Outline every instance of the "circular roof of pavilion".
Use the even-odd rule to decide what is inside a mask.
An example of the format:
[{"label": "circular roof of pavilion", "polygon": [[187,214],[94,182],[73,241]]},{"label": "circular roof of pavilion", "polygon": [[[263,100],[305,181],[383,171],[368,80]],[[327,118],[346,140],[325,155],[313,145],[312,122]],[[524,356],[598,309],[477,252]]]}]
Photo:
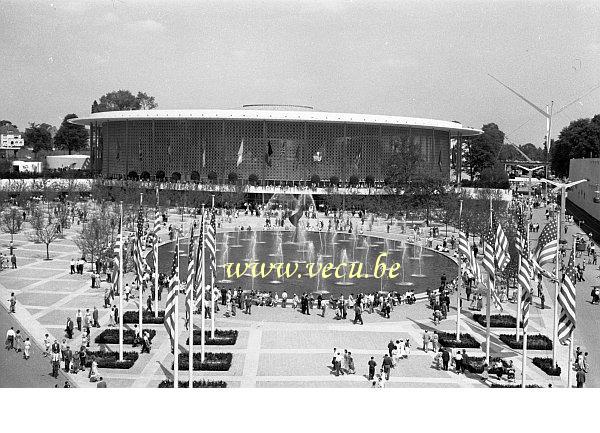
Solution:
[{"label": "circular roof of pavilion", "polygon": [[94,113],[86,117],[75,118],[70,120],[71,123],[82,125],[99,124],[114,121],[137,120],[217,120],[294,121],[316,123],[343,123],[373,125],[387,125],[411,127],[449,131],[453,137],[459,133],[463,136],[470,136],[482,134],[482,130],[464,126],[459,122],[420,118],[370,114],[338,113],[330,112],[251,109],[195,109],[173,110],[139,110],[113,111]]}]

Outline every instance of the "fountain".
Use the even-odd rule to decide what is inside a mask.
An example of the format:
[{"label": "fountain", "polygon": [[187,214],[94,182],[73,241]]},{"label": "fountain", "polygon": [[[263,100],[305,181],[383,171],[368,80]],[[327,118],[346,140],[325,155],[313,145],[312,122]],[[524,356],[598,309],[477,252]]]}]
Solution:
[{"label": "fountain", "polygon": [[230,248],[238,248],[243,246],[240,243],[240,231],[239,227],[235,227],[236,237],[236,242],[234,245],[230,245]]},{"label": "fountain", "polygon": [[223,263],[219,266],[223,268],[223,278],[217,282],[222,283],[230,283],[233,281],[226,278],[227,277],[225,268],[225,264],[229,262],[229,245],[228,245],[230,233],[226,232],[223,235],[222,247],[221,262]]},{"label": "fountain", "polygon": [[317,258],[316,268],[315,270],[317,273],[317,277],[316,290],[318,291],[320,287],[321,279],[321,273],[323,266],[323,259],[322,255],[319,254]]},{"label": "fountain", "polygon": [[[353,285],[354,283],[350,281],[347,281],[347,274],[349,271],[349,269],[347,265],[344,273],[342,281],[338,281],[334,284],[344,286]],[[341,252],[340,256],[340,260],[338,263],[338,267],[340,263],[344,263],[349,264],[346,249],[342,249]]]},{"label": "fountain", "polygon": [[402,281],[400,282],[395,283],[400,286],[409,286],[413,285],[413,283],[405,280],[405,267],[404,265],[406,248],[404,246],[402,249],[401,263],[402,277]]},{"label": "fountain", "polygon": [[257,231],[253,231],[250,237],[250,241],[246,258],[246,261],[251,262],[256,262],[257,257],[256,256],[257,235]]},{"label": "fountain", "polygon": [[[419,273],[417,274],[411,274],[412,278],[413,277],[423,278],[427,276],[423,274],[422,269],[422,262],[423,244],[423,239],[420,244],[418,260],[419,266]],[[416,251],[417,245],[414,246],[414,247]]]},{"label": "fountain", "polygon": [[[277,259],[277,263],[283,264],[284,259],[283,257],[282,240],[282,236],[281,231],[275,231],[275,240],[274,244],[275,248],[275,252],[268,255]],[[269,282],[272,284],[281,284],[282,282],[278,278],[276,271],[274,274],[276,279]]]}]

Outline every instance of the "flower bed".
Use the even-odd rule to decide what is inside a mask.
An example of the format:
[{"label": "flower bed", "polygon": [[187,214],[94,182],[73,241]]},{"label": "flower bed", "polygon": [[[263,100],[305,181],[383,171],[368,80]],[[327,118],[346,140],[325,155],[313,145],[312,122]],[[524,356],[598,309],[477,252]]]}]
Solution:
[{"label": "flower bed", "polygon": [[[223,381],[212,381],[203,380],[199,381],[193,381],[193,388],[227,388],[227,383]],[[174,388],[174,382],[170,380],[163,380],[158,386],[158,388]],[[189,388],[189,381],[179,381],[179,388]]]},{"label": "flower bed", "polygon": [[[211,333],[209,330],[205,331],[205,344],[210,345],[235,345],[237,340],[238,334],[238,330],[223,330],[215,329],[215,338],[210,337]],[[201,330],[194,330],[193,341],[195,346],[201,344]],[[189,344],[189,336],[186,340],[186,344]]]},{"label": "flower bed", "polygon": [[440,345],[443,347],[454,348],[480,348],[481,346],[470,334],[466,333],[461,333],[461,341],[456,341],[456,333],[450,333],[438,332],[439,339],[438,340]]},{"label": "flower bed", "polygon": [[544,357],[546,358],[538,357],[533,357],[533,364],[542,370],[547,374],[551,376],[560,376],[561,372],[561,367],[553,364],[552,358]]},{"label": "flower bed", "polygon": [[[205,359],[204,363],[200,363],[201,353],[194,353],[193,370],[196,371],[200,370],[209,371],[228,371],[230,368],[232,360],[232,353],[209,353],[205,353]],[[188,370],[189,366],[188,361],[188,353],[179,353],[179,370]],[[172,364],[172,369],[175,367]]]},{"label": "flower bed", "polygon": [[[483,373],[486,361],[486,357],[472,357],[468,356],[466,360],[467,361],[463,360],[464,365],[469,372],[479,374]],[[490,357],[490,366],[497,362],[501,361],[503,366],[502,369],[494,368],[488,368],[488,375],[497,375],[500,371],[501,375],[506,374],[505,368],[506,370],[510,365],[504,360],[500,358],[496,357]]]},{"label": "flower bed", "polygon": [[[538,334],[533,335],[527,335],[527,350],[552,350],[552,342],[549,338],[544,335]],[[514,334],[500,334],[499,339],[511,348],[516,349],[521,349],[523,345],[522,335],[521,340],[517,341]]]},{"label": "flower bed", "polygon": [[[510,315],[502,315],[499,314],[495,315],[490,315],[490,327],[511,328],[515,328],[517,322],[515,317]],[[482,314],[473,314],[473,320],[485,328],[487,325],[486,315]]]},{"label": "flower bed", "polygon": [[97,351],[87,351],[86,363],[86,367],[90,367],[92,362],[92,357],[96,359],[99,368],[104,368],[127,369],[131,368],[137,360],[140,355],[136,352],[123,352],[123,362],[119,361],[119,352]]},{"label": "flower bed", "polygon": [[[148,313],[145,311],[143,312],[142,321],[143,324],[164,324],[164,310],[158,312],[158,317],[154,317],[154,313]],[[127,311],[123,313],[123,324],[139,324],[139,311]]]},{"label": "flower bed", "polygon": [[[95,339],[95,343],[100,344],[119,344],[119,329],[106,329],[99,334]],[[130,329],[123,331],[123,344],[132,344],[135,336],[135,331]],[[156,334],[156,331],[151,329],[145,329],[144,331],[149,333],[149,339],[152,340]]]}]

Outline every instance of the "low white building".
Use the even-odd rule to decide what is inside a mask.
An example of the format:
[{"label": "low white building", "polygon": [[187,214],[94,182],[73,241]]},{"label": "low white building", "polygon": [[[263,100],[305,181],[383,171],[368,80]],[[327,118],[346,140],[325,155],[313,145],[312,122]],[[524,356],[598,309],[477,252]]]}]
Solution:
[{"label": "low white building", "polygon": [[63,169],[80,170],[89,168],[90,155],[52,155],[46,157],[47,168],[51,170]]},{"label": "low white building", "polygon": [[27,173],[42,173],[42,163],[35,161],[13,161],[12,165],[14,172]]}]

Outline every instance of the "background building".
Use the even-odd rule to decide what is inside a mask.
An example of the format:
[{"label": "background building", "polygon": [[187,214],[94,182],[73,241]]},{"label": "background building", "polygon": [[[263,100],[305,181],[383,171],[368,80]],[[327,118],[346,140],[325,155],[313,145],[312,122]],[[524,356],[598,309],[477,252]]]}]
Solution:
[{"label": "background building", "polygon": [[324,180],[336,175],[343,181],[355,175],[362,181],[369,175],[378,181],[383,181],[386,156],[399,147],[414,143],[421,153],[420,169],[448,180],[450,175],[450,141],[461,136],[477,135],[482,131],[462,126],[459,122],[377,115],[318,112],[292,107],[294,111],[276,109],[281,107],[270,106],[265,109],[211,110],[148,110],[93,113],[88,117],[72,119],[72,123],[90,126],[91,165],[94,170],[107,177],[139,176],[143,178],[166,178],[188,180],[206,179],[211,174],[223,179],[233,172],[241,179],[248,179],[252,174],[270,183],[306,181],[315,174]]},{"label": "background building", "polygon": [[600,158],[591,158],[587,159],[570,159],[569,179],[573,181],[583,179],[587,179],[588,181],[575,186],[568,192],[567,199],[568,201],[587,213],[587,215],[577,215],[577,209],[570,209],[575,216],[582,220],[600,237]]}]

